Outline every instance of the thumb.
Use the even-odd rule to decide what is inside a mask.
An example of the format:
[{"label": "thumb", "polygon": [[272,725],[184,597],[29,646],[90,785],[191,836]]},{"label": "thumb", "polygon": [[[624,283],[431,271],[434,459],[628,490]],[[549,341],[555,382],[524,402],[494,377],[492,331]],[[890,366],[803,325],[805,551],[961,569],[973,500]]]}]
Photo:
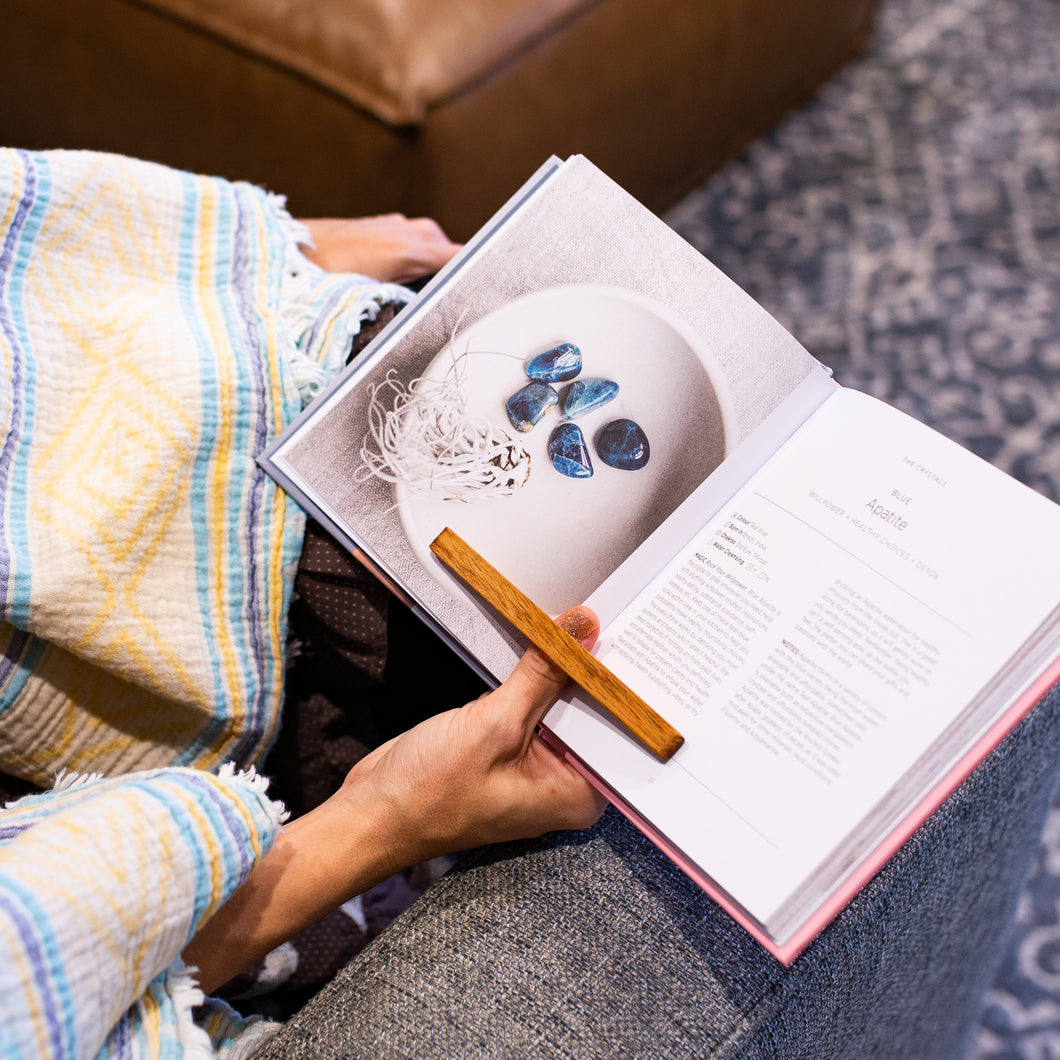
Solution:
[{"label": "thumb", "polygon": [[[568,680],[568,676],[538,649],[532,645],[524,654],[503,686],[509,693],[509,701],[519,712],[523,724],[531,732]],[[556,619],[556,623],[588,650],[594,645],[599,633],[599,620],[590,609],[580,606],[569,609]]]}]

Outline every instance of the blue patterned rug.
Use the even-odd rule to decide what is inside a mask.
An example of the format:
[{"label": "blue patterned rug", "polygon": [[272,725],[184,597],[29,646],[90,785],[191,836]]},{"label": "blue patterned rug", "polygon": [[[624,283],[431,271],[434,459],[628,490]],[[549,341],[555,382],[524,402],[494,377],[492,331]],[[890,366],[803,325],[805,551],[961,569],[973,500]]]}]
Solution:
[{"label": "blue patterned rug", "polygon": [[[840,381],[898,405],[1052,498],[1060,501],[1060,0],[883,0],[875,46],[806,106],[667,215],[671,224],[781,320],[820,359],[833,366]],[[1060,1060],[1060,804],[1057,800],[1025,892],[1011,944],[982,1013],[974,1060]]]}]

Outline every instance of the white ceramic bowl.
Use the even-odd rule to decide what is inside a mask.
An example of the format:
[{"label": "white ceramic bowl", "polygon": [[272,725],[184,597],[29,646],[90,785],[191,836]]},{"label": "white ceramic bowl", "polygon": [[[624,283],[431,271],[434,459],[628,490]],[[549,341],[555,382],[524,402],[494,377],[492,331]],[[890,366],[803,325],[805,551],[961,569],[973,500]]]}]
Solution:
[{"label": "white ceramic bowl", "polygon": [[[574,285],[543,290],[515,299],[464,329],[437,355],[423,375],[438,380],[452,369],[454,355],[468,354],[462,363],[469,410],[503,427],[531,453],[531,478],[514,495],[463,503],[397,488],[398,509],[408,540],[421,563],[449,590],[455,585],[429,550],[429,542],[448,525],[545,610],[554,614],[585,599],[724,458],[736,433],[731,398],[714,356],[704,341],[664,306],[625,289]],[[583,358],[582,378],[601,376],[618,382],[621,391],[613,401],[577,420],[589,442],[595,474],[589,479],[570,479],[553,469],[547,451],[548,437],[563,415],[552,411],[530,432],[520,434],[509,425],[504,401],[526,383],[525,361],[563,341],[579,345]],[[591,439],[604,424],[621,416],[635,420],[644,429],[650,444],[649,464],[637,471],[615,470],[599,460]]]}]

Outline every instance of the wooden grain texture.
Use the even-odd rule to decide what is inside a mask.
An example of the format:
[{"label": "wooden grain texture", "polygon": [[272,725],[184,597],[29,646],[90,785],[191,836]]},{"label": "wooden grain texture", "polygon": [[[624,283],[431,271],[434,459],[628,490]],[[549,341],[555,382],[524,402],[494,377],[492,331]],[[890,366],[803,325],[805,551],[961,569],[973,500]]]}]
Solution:
[{"label": "wooden grain texture", "polygon": [[447,526],[430,545],[431,551],[473,590],[496,609],[577,684],[592,696],[628,731],[663,761],[668,760],[683,743],[683,736],[567,633],[558,627],[552,619]]}]

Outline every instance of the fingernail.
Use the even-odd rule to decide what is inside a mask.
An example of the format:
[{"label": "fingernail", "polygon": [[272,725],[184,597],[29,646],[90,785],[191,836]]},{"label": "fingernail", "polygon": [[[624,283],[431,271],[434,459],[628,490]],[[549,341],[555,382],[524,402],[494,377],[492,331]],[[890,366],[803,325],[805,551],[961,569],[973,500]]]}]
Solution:
[{"label": "fingernail", "polygon": [[599,625],[594,615],[576,606],[564,613],[558,621],[559,627],[580,642],[594,638],[599,633]]}]

